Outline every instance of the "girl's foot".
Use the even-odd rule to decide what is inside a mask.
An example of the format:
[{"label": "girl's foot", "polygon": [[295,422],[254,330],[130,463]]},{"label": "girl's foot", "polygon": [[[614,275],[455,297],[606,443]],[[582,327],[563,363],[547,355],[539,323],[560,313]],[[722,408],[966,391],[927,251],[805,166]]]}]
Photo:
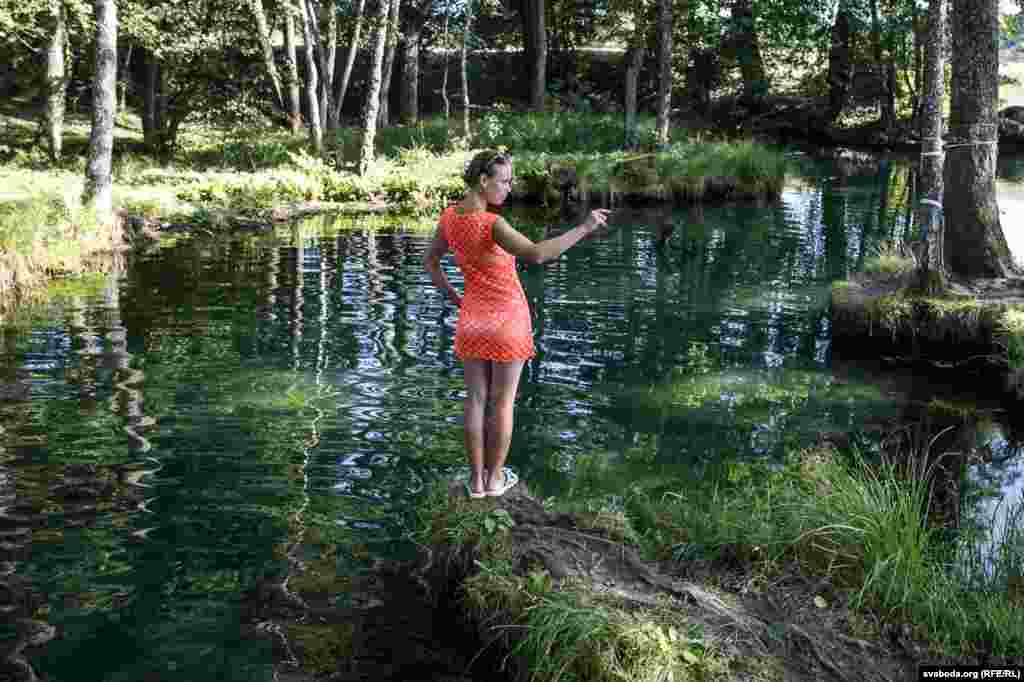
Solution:
[{"label": "girl's foot", "polygon": [[493,481],[489,481],[485,492],[486,496],[495,497],[500,497],[513,487],[518,483],[518,477],[515,472],[507,468],[503,468],[498,474],[497,480]]}]

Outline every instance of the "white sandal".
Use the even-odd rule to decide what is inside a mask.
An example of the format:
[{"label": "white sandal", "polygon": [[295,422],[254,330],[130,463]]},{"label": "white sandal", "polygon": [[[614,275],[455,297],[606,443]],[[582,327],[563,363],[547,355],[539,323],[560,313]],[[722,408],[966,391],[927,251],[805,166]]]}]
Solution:
[{"label": "white sandal", "polygon": [[503,479],[502,484],[498,489],[494,490],[486,489],[484,494],[489,497],[499,497],[503,495],[517,484],[519,479],[516,473],[506,466],[503,470]]}]

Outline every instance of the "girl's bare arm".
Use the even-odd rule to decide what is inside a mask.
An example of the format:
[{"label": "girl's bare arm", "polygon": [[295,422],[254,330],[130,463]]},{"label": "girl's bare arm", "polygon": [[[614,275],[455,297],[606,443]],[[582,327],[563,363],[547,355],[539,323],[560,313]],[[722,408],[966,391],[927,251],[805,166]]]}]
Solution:
[{"label": "girl's bare arm", "polygon": [[457,290],[452,286],[440,265],[440,260],[449,250],[447,242],[439,225],[424,257],[424,266],[430,275],[433,284],[444,292],[454,303],[457,307],[461,307],[461,297]]},{"label": "girl's bare arm", "polygon": [[584,223],[556,237],[536,243],[512,227],[500,215],[495,221],[492,231],[494,241],[506,251],[529,263],[540,264],[556,258],[606,222],[609,210],[605,209],[594,209]]}]

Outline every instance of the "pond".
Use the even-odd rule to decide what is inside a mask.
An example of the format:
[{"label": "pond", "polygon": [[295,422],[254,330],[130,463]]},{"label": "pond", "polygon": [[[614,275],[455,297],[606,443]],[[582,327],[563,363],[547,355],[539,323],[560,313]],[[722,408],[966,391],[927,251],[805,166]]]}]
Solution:
[{"label": "pond", "polygon": [[[200,233],[131,260],[119,274],[69,287],[31,326],[3,328],[0,466],[3,583],[20,596],[21,613],[57,626],[59,634],[31,663],[52,682],[271,679],[272,647],[245,635],[247,593],[276,576],[315,539],[340,545],[338,573],[356,572],[372,558],[406,553],[405,514],[427,481],[462,468],[461,368],[452,351],[456,312],[431,285],[420,262],[429,236],[317,219],[274,234],[212,239]],[[533,314],[538,351],[522,378],[510,463],[540,497],[604,498],[610,505],[626,493],[723,460],[780,456],[828,435],[870,447],[883,427],[904,422],[930,403],[966,405],[983,418],[970,433],[974,446],[990,455],[971,460],[963,495],[998,516],[997,501],[1021,495],[1020,429],[996,398],[885,363],[832,356],[827,305],[830,282],[858,269],[884,241],[902,237],[913,200],[908,164],[895,158],[851,169],[794,156],[797,172],[777,202],[673,210],[621,208],[609,236],[587,240],[550,265],[519,268]],[[1007,161],[1003,225],[1016,255],[1024,254],[1015,165]],[[535,238],[567,221],[535,210],[508,208],[508,219]],[[629,474],[614,487],[595,487],[584,471],[615,461]]]}]

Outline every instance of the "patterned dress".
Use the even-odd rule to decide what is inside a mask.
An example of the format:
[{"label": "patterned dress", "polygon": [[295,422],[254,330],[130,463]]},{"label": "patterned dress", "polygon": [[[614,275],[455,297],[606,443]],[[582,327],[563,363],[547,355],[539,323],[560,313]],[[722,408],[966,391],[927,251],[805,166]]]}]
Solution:
[{"label": "patterned dress", "polygon": [[529,307],[515,268],[515,257],[504,250],[493,240],[492,229],[498,214],[478,210],[460,216],[454,206],[449,206],[442,214],[439,222],[444,237],[454,254],[465,283],[456,331],[454,350],[459,359],[483,359],[504,362],[529,359],[535,355]]}]

